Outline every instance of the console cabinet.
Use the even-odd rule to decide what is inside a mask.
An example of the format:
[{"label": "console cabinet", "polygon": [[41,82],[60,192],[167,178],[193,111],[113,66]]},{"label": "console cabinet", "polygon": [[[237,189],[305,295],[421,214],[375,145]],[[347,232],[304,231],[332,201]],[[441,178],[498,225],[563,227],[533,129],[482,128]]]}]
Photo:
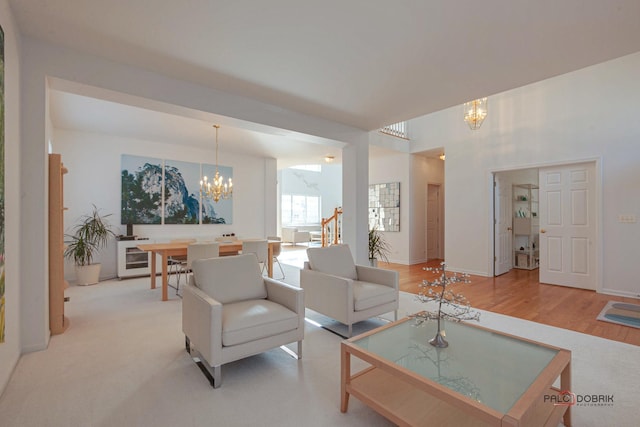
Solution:
[{"label": "console cabinet", "polygon": [[118,276],[120,278],[135,277],[148,275],[150,274],[151,256],[150,252],[142,251],[136,247],[140,244],[155,243],[151,240],[129,240],[125,241],[117,241],[117,253]]}]

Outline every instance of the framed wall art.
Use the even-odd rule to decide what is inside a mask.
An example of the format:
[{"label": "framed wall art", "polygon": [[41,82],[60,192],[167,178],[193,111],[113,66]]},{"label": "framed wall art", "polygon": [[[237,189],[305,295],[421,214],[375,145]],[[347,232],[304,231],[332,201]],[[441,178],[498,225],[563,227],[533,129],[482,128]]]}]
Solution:
[{"label": "framed wall art", "polygon": [[369,229],[376,228],[381,231],[400,232],[400,182],[393,182],[391,183],[375,184],[369,185]]}]

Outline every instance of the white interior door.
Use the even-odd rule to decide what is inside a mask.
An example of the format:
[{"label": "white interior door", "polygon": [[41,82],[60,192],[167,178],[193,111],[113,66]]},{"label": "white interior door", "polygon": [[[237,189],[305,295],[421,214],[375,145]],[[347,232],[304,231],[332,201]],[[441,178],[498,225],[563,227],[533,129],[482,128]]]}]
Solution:
[{"label": "white interior door", "polygon": [[512,186],[507,180],[494,173],[494,275],[497,276],[508,272],[512,267],[513,252],[512,243]]},{"label": "white interior door", "polygon": [[427,259],[436,259],[441,257],[440,252],[440,186],[429,184],[427,190],[427,220],[426,233]]},{"label": "white interior door", "polygon": [[543,168],[539,170],[540,200],[540,282],[594,290],[596,289],[596,254],[595,163],[591,162],[565,166]]}]

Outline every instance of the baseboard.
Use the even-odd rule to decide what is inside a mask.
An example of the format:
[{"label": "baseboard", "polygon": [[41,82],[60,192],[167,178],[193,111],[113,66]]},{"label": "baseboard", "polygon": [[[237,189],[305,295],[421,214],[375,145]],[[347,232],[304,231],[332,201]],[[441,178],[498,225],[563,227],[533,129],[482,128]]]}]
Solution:
[{"label": "baseboard", "polygon": [[600,290],[600,293],[610,295],[625,297],[631,298],[640,299],[640,294],[635,294],[631,292],[627,292],[609,289],[605,289]]}]

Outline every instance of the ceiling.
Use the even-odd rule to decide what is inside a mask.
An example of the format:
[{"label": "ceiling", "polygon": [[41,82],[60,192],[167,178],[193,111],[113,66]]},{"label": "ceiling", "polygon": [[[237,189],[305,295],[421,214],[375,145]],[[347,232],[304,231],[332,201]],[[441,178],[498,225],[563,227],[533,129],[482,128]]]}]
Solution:
[{"label": "ceiling", "polygon": [[[482,96],[491,95],[631,53],[640,51],[640,2],[636,0],[547,0],[508,2],[500,0],[442,2],[422,0],[399,0],[392,2],[369,0],[325,0],[321,2],[302,2],[298,0],[240,1],[192,0],[188,2],[149,0],[8,0],[22,34],[177,78],[261,101],[269,104],[366,130],[428,114]],[[151,112],[129,111],[127,115],[110,107],[121,122],[110,131],[134,132],[140,138],[171,136],[170,128],[181,129],[181,138],[194,130],[190,119],[156,116],[154,124],[136,128],[134,121],[152,120]],[[92,103],[75,95],[55,94],[56,126],[105,126],[83,115],[80,106]],[[259,150],[277,146],[279,142],[248,132],[242,139]],[[193,139],[205,144],[209,134],[204,130]],[[322,156],[327,149],[315,147],[314,155]],[[314,149],[304,143],[301,151]]]}]

